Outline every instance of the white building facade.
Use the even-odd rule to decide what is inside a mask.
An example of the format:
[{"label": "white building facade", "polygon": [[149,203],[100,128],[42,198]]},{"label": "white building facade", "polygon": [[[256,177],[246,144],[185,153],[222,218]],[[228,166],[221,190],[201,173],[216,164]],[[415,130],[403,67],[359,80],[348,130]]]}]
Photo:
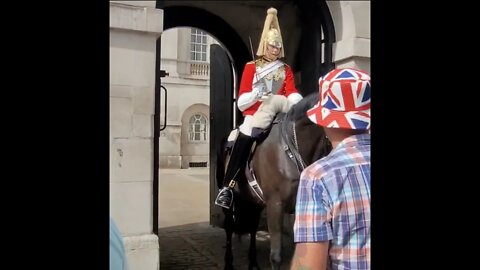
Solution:
[{"label": "white building facade", "polygon": [[[167,107],[166,128],[160,132],[159,150],[160,154],[160,168],[167,168],[207,167],[209,158],[209,124],[210,80],[209,68],[210,45],[218,42],[204,31],[194,28],[174,28],[163,32],[161,39],[161,68],[170,74],[162,79],[162,84],[167,90]],[[163,115],[160,124],[164,125]]]}]

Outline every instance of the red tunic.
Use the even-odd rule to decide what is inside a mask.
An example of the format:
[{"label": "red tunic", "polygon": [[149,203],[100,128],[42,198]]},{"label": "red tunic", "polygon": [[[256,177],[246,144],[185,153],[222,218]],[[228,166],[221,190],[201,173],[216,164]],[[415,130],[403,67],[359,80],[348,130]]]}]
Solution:
[{"label": "red tunic", "polygon": [[[239,90],[239,94],[238,97],[245,93],[250,93],[252,90],[252,84],[256,68],[255,66],[255,62],[251,61],[246,64],[243,72]],[[286,64],[284,64],[285,71],[285,78],[280,88],[277,93],[285,96],[286,97],[293,93],[299,93],[295,86],[294,81],[294,77],[291,68]],[[249,115],[253,115],[258,109],[261,104],[262,103],[258,101],[252,105],[248,108],[243,111],[243,116]],[[277,89],[272,89],[273,92],[276,92]]]}]

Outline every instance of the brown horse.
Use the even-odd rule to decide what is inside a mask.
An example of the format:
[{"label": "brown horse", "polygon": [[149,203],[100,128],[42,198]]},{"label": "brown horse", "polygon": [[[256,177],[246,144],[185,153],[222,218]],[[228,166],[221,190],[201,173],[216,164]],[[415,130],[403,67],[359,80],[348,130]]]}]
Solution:
[{"label": "brown horse", "polygon": [[[296,104],[285,114],[278,115],[269,132],[264,138],[259,138],[249,164],[234,189],[234,196],[233,207],[229,210],[223,209],[225,216],[226,246],[225,259],[225,269],[233,269],[232,240],[232,233],[241,234],[250,233],[249,257],[249,269],[258,269],[256,254],[256,235],[262,210],[266,207],[268,229],[270,236],[270,260],[272,269],[280,269],[282,248],[283,214],[290,214],[294,212],[300,173],[304,168],[320,158],[328,154],[331,150],[331,145],[321,127],[311,122],[306,115],[306,111],[318,101],[318,91],[304,98]],[[228,158],[228,151],[219,152],[216,177],[218,188],[222,186],[225,167],[225,162]],[[261,200],[251,189],[246,179],[248,174],[249,168],[251,168],[261,189]]]}]

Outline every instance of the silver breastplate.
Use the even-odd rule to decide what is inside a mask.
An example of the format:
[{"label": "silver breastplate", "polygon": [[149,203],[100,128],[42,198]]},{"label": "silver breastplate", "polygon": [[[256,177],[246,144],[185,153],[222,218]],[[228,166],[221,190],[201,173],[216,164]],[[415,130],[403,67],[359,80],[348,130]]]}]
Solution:
[{"label": "silver breastplate", "polygon": [[[282,66],[281,67],[269,73],[259,81],[265,85],[267,91],[272,93],[273,94],[277,94],[282,86],[286,76],[285,68],[286,67]],[[261,68],[261,67],[256,66],[257,70]]]}]

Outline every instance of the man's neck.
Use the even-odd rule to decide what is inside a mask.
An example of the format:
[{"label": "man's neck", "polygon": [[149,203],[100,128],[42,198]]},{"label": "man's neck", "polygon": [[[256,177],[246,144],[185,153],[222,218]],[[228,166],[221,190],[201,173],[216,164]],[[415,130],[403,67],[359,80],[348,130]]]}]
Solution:
[{"label": "man's neck", "polygon": [[324,128],[326,136],[327,136],[330,141],[332,145],[332,149],[335,149],[337,145],[345,139],[353,135],[361,134],[365,134],[369,132],[368,131],[362,130],[357,130],[338,128]]}]

